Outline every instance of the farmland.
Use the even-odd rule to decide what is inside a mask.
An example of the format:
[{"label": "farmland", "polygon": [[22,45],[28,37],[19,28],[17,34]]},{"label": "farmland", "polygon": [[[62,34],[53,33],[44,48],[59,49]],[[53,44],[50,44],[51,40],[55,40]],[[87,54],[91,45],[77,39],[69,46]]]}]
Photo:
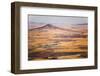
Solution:
[{"label": "farmland", "polygon": [[88,56],[88,34],[87,25],[85,24],[82,25],[82,24],[68,26],[67,28],[63,28],[55,26],[51,24],[44,24],[46,25],[36,28],[29,28],[28,31],[28,60],[40,60],[57,59],[68,59],[83,58],[87,58]]}]

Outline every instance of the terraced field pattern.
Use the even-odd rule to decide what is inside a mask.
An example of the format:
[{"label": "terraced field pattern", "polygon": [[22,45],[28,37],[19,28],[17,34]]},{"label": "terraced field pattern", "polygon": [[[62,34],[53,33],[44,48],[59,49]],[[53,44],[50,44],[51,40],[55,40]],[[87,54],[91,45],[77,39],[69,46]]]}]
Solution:
[{"label": "terraced field pattern", "polygon": [[33,28],[29,28],[28,31],[28,60],[43,60],[60,59],[72,59],[83,58],[87,58],[88,56],[88,35],[87,24],[82,24],[72,25],[68,25],[67,28],[59,27],[56,26],[52,24],[44,24],[44,25],[39,27]]}]

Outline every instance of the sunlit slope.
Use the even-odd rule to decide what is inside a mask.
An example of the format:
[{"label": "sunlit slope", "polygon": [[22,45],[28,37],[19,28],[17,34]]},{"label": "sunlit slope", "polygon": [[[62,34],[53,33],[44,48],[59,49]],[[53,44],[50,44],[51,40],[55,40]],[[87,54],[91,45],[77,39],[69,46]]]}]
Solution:
[{"label": "sunlit slope", "polygon": [[[35,49],[35,50],[32,51],[38,51],[36,50],[40,51],[44,50],[42,51],[47,51],[47,48],[53,49],[51,50],[49,51],[53,51],[52,50],[58,52],[56,51],[67,52],[71,52],[75,51],[75,52],[79,51],[88,51],[86,50],[85,49],[85,47],[87,47],[87,32],[86,34],[87,30],[85,33],[84,28],[82,31],[82,27],[80,31],[77,27],[77,29],[64,29],[52,26],[53,25],[48,24],[48,25],[38,28],[29,30],[29,49],[35,48]],[[50,46],[46,48],[45,46],[47,45]],[[84,48],[84,50],[82,47],[82,50],[81,49],[82,45]],[[39,47],[37,46],[41,46]],[[36,47],[38,48],[36,48],[35,47]]]},{"label": "sunlit slope", "polygon": [[28,34],[28,45],[29,51],[30,53],[35,52],[87,52],[87,47],[88,49],[87,44],[88,44],[87,41],[88,43],[87,36],[87,27],[85,26],[81,26],[83,25],[79,26],[80,25],[73,26],[67,26],[69,27],[65,29],[63,28],[58,27],[48,24],[41,27],[32,29],[29,29]]}]

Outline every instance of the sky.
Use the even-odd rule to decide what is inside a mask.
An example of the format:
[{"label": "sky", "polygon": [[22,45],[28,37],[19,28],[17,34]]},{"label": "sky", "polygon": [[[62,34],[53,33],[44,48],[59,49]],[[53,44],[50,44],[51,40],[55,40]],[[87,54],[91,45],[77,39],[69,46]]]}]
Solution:
[{"label": "sky", "polygon": [[51,24],[59,27],[60,25],[60,28],[62,24],[62,27],[66,27],[67,25],[71,25],[84,24],[88,23],[88,18],[86,17],[82,17],[68,16],[53,16],[39,15],[28,15],[28,22],[29,20],[28,24],[29,22],[29,27],[34,27],[34,28],[42,26],[45,24]]}]

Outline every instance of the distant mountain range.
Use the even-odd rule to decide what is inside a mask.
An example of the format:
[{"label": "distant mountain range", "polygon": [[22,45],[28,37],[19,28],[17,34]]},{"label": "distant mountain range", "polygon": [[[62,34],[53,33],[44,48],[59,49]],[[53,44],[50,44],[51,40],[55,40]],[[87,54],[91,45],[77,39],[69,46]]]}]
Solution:
[{"label": "distant mountain range", "polygon": [[75,27],[87,27],[88,23],[76,24],[51,24],[39,23],[33,23],[28,25],[28,29],[32,29],[37,28],[48,25],[52,25],[53,26],[62,28]]},{"label": "distant mountain range", "polygon": [[[47,24],[45,25],[40,27],[29,29],[29,31],[35,30],[39,30],[48,29],[52,29],[56,30],[56,29],[65,31],[74,32],[80,32],[77,30],[67,28],[63,28],[55,26],[51,24]],[[72,26],[72,28],[73,28],[73,27]]]}]

